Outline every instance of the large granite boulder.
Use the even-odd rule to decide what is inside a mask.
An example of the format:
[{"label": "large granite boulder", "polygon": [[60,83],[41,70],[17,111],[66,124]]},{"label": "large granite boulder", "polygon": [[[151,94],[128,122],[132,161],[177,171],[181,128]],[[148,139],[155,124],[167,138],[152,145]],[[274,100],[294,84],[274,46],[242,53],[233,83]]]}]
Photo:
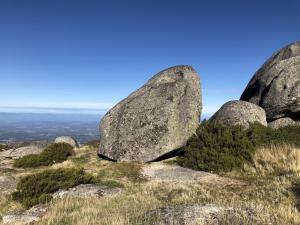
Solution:
[{"label": "large granite boulder", "polygon": [[277,129],[288,126],[300,126],[300,122],[299,121],[295,121],[290,118],[286,117],[287,118],[281,118],[273,121],[269,123],[268,122],[268,127],[275,129]]},{"label": "large granite boulder", "polygon": [[268,121],[272,121],[279,118],[285,117],[289,117],[295,120],[300,120],[300,42],[296,42],[283,48],[277,52],[269,59],[265,63],[255,74],[249,83],[242,95],[241,100],[247,101],[258,105],[265,109]]},{"label": "large granite boulder", "polygon": [[149,80],[143,87],[134,92],[111,109],[103,118],[100,125],[101,141],[100,139],[99,155],[118,161],[149,161],[154,160],[163,155],[179,148],[185,145],[190,136],[195,132],[198,127],[202,108],[200,80],[196,71],[190,66],[177,66],[162,71]]},{"label": "large granite boulder", "polygon": [[258,122],[265,126],[267,126],[266,115],[265,110],[260,107],[254,104],[248,102],[242,101],[230,101],[226,103],[211,117],[209,121],[212,122],[221,124],[229,126],[234,125],[239,125],[248,128],[250,123]]},{"label": "large granite boulder", "polygon": [[57,143],[65,143],[70,145],[74,148],[78,148],[79,146],[78,142],[73,138],[68,136],[59,136],[61,137],[57,137],[54,142]]}]

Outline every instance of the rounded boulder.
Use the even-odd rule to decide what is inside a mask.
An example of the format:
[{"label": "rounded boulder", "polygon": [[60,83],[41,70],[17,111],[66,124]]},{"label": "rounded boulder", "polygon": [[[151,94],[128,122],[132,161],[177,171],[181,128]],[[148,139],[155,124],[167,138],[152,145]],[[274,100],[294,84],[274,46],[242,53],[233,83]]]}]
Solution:
[{"label": "rounded boulder", "polygon": [[258,122],[265,126],[267,126],[266,115],[265,110],[260,107],[254,104],[248,102],[242,101],[230,101],[226,103],[211,117],[209,121],[212,122],[222,124],[227,126],[238,125],[243,127],[248,128],[250,123]]},{"label": "rounded boulder", "polygon": [[73,138],[68,136],[59,136],[61,137],[57,137],[54,142],[57,143],[66,143],[70,145],[75,148],[78,148],[79,146],[78,142]]}]

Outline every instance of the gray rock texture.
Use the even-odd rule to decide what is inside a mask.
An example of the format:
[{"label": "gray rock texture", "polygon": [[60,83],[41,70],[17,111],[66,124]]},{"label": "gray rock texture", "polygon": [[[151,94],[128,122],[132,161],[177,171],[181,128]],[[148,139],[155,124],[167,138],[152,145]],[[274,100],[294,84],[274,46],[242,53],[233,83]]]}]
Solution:
[{"label": "gray rock texture", "polygon": [[32,224],[40,220],[46,213],[48,209],[49,208],[45,205],[38,205],[29,209],[29,210],[12,213],[7,214],[2,217],[2,221],[4,225],[14,225],[18,224],[19,225],[23,225]]},{"label": "gray rock texture", "polygon": [[210,119],[211,122],[218,123],[225,125],[239,125],[244,127],[247,128],[249,127],[249,123],[258,122],[265,126],[267,126],[266,115],[265,110],[260,107],[254,104],[248,102],[242,101],[229,101],[222,106]]},{"label": "gray rock texture", "polygon": [[7,150],[0,152],[0,159],[4,159],[6,158],[13,159],[17,159],[30,154],[38,154],[42,152],[43,150],[44,149],[37,146],[31,145],[30,146],[20,147],[21,148]]},{"label": "gray rock texture", "polygon": [[61,190],[53,194],[53,198],[55,199],[59,199],[68,197],[85,198],[98,198],[106,196],[114,196],[120,193],[121,193],[122,189],[117,187],[113,188],[91,184],[82,184],[75,187],[67,189],[68,190]]},{"label": "gray rock texture", "polygon": [[286,117],[285,118],[281,118],[273,121],[269,123],[268,122],[268,127],[275,129],[277,129],[288,126],[300,126],[300,122],[299,121],[295,121],[290,118]]},{"label": "gray rock texture", "polygon": [[300,120],[300,42],[296,42],[281,49],[270,58],[263,65],[255,74],[249,83],[242,95],[240,100],[248,101],[258,105],[265,109],[268,121],[272,121],[279,118],[288,117],[298,121]]},{"label": "gray rock texture", "polygon": [[199,123],[202,107],[200,79],[196,71],[190,66],[177,66],[162,71],[149,80],[143,87],[134,92],[111,109],[104,117],[101,122],[100,127],[101,139],[98,153],[101,155],[117,161],[150,161],[185,145],[190,136],[194,133]]},{"label": "gray rock texture", "polygon": [[57,143],[66,143],[70,145],[75,148],[78,148],[79,146],[78,142],[73,138],[68,136],[59,136],[61,137],[57,137],[54,142]]},{"label": "gray rock texture", "polygon": [[247,217],[250,225],[257,222],[255,217],[251,211],[236,210],[232,208],[219,206],[211,204],[204,205],[200,204],[192,204],[190,205],[178,205],[161,208],[150,211],[143,216],[143,224],[152,225],[223,225],[223,219],[225,216],[229,218],[236,218]]},{"label": "gray rock texture", "polygon": [[219,186],[241,186],[246,185],[239,181],[232,179],[219,176],[218,175],[206,172],[193,170],[188,168],[184,168],[177,165],[169,165],[165,163],[161,162],[154,162],[144,166],[141,171],[142,176],[146,178],[147,180],[160,182],[173,183],[195,184],[195,183],[199,184],[203,184],[212,185],[216,187]]},{"label": "gray rock texture", "polygon": [[16,188],[17,182],[15,178],[11,176],[0,176],[0,194],[8,194],[14,192]]}]

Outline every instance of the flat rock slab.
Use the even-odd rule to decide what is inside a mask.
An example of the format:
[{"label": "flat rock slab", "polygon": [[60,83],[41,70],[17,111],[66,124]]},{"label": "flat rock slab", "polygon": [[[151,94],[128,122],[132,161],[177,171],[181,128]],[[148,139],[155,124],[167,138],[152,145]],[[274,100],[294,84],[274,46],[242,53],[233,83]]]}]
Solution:
[{"label": "flat rock slab", "polygon": [[150,180],[170,182],[177,182],[194,183],[198,183],[218,185],[222,186],[225,185],[242,185],[242,183],[236,180],[221,177],[215,174],[210,173],[206,172],[193,170],[191,169],[185,168],[175,165],[170,165],[160,162],[152,163],[142,168],[141,174]]},{"label": "flat rock slab", "polygon": [[75,187],[67,189],[68,190],[61,190],[53,194],[53,198],[56,199],[60,199],[68,197],[83,198],[100,198],[106,196],[114,196],[120,193],[121,193],[122,189],[120,188],[111,188],[106,186],[102,186],[91,184],[82,184]]},{"label": "flat rock slab", "polygon": [[0,160],[7,159],[17,159],[30,154],[38,154],[42,152],[43,150],[44,149],[37,146],[32,145],[32,146],[21,147],[16,149],[12,149],[0,152]]},{"label": "flat rock slab", "polygon": [[14,191],[16,187],[16,183],[17,183],[15,178],[11,176],[0,176],[0,193],[7,194],[8,194]]},{"label": "flat rock slab", "polygon": [[222,219],[226,214],[226,216],[230,215],[230,217],[238,216],[247,214],[247,217],[249,217],[249,222],[255,219],[251,211],[236,210],[232,208],[219,206],[211,204],[204,205],[200,204],[192,204],[190,205],[179,205],[166,207],[152,210],[141,216],[143,223],[141,224],[154,225],[222,225]]},{"label": "flat rock slab", "polygon": [[3,216],[2,220],[4,225],[17,225],[15,224],[22,225],[31,224],[38,221],[46,214],[48,207],[45,205],[38,205],[33,207],[28,210],[14,213],[7,214]]}]

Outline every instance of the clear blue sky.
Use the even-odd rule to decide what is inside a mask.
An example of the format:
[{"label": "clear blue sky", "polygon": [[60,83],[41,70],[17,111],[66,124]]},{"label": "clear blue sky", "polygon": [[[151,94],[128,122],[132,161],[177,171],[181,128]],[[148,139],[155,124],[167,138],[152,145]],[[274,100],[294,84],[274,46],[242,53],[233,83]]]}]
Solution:
[{"label": "clear blue sky", "polygon": [[212,113],[228,100],[237,99],[254,73],[268,57],[278,49],[290,43],[300,39],[300,0],[222,1],[213,1],[137,0],[104,1],[98,0],[0,0],[0,106],[5,107],[95,108],[109,108],[146,82],[152,76],[161,70],[171,66],[182,64],[192,65],[201,75],[203,91],[204,113]]}]

